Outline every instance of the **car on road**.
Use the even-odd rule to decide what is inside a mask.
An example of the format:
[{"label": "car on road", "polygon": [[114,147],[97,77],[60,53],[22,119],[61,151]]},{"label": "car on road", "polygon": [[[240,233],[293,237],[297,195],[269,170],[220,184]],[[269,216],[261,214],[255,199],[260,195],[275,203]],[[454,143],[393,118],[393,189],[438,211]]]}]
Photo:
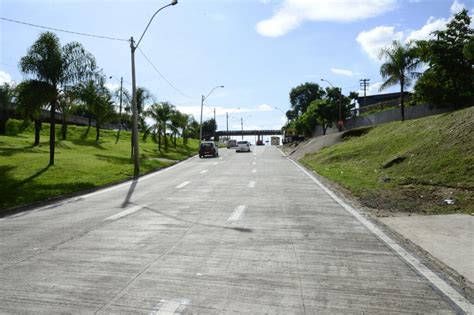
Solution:
[{"label": "car on road", "polygon": [[218,147],[214,142],[210,141],[205,141],[200,144],[199,153],[199,157],[202,158],[206,156],[210,156],[217,157],[219,156],[218,151]]},{"label": "car on road", "polygon": [[250,142],[246,141],[238,141],[237,143],[236,152],[249,152],[251,151],[250,148],[251,145]]},{"label": "car on road", "polygon": [[233,139],[227,141],[227,147],[228,149],[237,147],[237,140],[231,140]]}]

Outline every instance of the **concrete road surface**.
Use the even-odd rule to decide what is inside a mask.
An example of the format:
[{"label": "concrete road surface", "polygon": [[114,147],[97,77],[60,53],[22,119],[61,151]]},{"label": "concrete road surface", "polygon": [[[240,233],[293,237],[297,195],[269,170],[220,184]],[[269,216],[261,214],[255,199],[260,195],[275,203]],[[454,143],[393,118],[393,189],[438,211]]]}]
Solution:
[{"label": "concrete road surface", "polygon": [[456,313],[462,310],[382,240],[318,186],[310,177],[273,147],[253,147],[252,153],[237,153],[232,150],[220,150],[221,158],[193,158],[174,167],[128,183],[0,220],[0,313],[87,313],[202,314],[247,313],[311,314],[320,313]]}]

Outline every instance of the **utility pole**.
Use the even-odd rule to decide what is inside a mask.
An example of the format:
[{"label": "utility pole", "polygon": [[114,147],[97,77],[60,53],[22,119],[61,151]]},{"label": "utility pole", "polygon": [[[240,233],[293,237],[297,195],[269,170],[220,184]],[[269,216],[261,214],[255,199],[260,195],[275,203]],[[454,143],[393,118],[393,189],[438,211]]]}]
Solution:
[{"label": "utility pole", "polygon": [[200,132],[199,143],[203,142],[202,141],[202,125],[203,109],[203,105],[204,103],[205,97],[206,96],[202,95],[201,100],[201,104],[200,121]]},{"label": "utility pole", "polygon": [[119,139],[122,125],[122,119],[121,115],[122,109],[122,104],[123,86],[123,77],[121,77],[120,84],[120,96],[119,113],[119,127],[116,140],[116,144],[117,144]]},{"label": "utility pole", "polygon": [[241,118],[241,129],[242,133],[241,137],[242,135],[242,141],[244,137],[243,132],[243,118]]},{"label": "utility pole", "polygon": [[360,82],[360,86],[362,90],[363,88],[364,92],[364,106],[363,104],[364,108],[366,105],[366,101],[367,95],[366,97],[366,92],[370,84],[370,79],[361,79]]},{"label": "utility pole", "polygon": [[229,140],[229,136],[228,123],[228,112],[226,112],[226,124],[227,136],[227,140]]},{"label": "utility pole", "polygon": [[138,130],[138,117],[136,87],[135,64],[135,54],[136,48],[133,37],[131,37],[130,42],[131,52],[132,74],[132,91],[133,95],[132,100],[133,104],[132,105],[133,123],[132,132],[132,141],[134,169],[134,176],[138,177],[140,172],[139,155]]}]

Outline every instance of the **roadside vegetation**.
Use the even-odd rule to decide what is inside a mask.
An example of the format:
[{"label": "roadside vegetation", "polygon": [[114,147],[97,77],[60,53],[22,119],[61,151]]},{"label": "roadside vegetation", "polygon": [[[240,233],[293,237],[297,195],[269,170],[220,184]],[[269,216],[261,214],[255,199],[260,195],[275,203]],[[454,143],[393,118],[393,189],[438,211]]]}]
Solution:
[{"label": "roadside vegetation", "polygon": [[379,210],[381,215],[396,211],[424,214],[459,213],[474,213],[474,107],[450,113],[402,122],[394,122],[373,127],[352,130],[345,133],[343,142],[306,156],[300,160],[307,167],[348,189],[365,206]]},{"label": "roadside vegetation", "polygon": [[[117,141],[117,130],[101,130],[101,138],[97,141],[95,133],[86,126],[69,126],[67,140],[57,140],[56,145],[56,162],[54,166],[49,166],[49,141],[40,141],[39,145],[34,145],[34,123],[23,129],[23,121],[13,120],[8,121],[5,135],[0,135],[0,211],[16,206],[27,204],[94,188],[113,183],[119,182],[133,177],[133,166],[131,156],[131,136],[129,131],[122,131],[119,141]],[[170,165],[197,153],[198,141],[193,139],[188,139],[185,146],[181,137],[172,140],[167,150],[158,151],[158,143],[151,137],[140,141],[140,160],[142,173],[147,173]],[[49,135],[49,124],[43,124],[41,136]]]},{"label": "roadside vegetation", "polygon": [[[122,130],[131,130],[132,120],[132,94],[124,87],[114,90],[107,88],[107,76],[96,63],[95,57],[80,43],[74,42],[61,45],[58,37],[53,32],[43,32],[19,61],[18,65],[25,78],[22,82],[0,85],[0,211],[13,207],[118,182],[132,177],[133,164],[131,148],[132,142],[130,133]],[[198,141],[200,126],[192,116],[182,113],[171,102],[158,102],[146,87],[139,87],[135,90],[139,127],[141,174],[170,165],[197,153]],[[86,126],[71,125],[72,121]],[[209,125],[214,120],[203,123]]]},{"label": "roadside vegetation", "polygon": [[[434,107],[446,107],[454,110],[474,105],[474,69],[472,65],[474,61],[474,32],[471,26],[471,19],[468,10],[464,9],[455,15],[447,24],[445,30],[433,32],[431,40],[422,40],[405,43],[395,41],[389,46],[381,49],[379,56],[381,61],[380,73],[383,80],[380,91],[393,86],[400,86],[400,120],[405,121],[405,104],[404,93],[409,87],[414,86],[414,93],[411,105],[418,103],[429,104]],[[331,86],[324,89],[317,83],[307,82],[299,85],[290,91],[289,96],[291,107],[286,113],[288,121],[283,130],[287,136],[306,137],[311,137],[316,127],[321,127],[324,135],[329,127],[337,126],[342,129],[344,121],[352,116],[355,102],[359,93],[353,92],[343,95],[340,87],[334,87],[328,80],[320,79]]]}]

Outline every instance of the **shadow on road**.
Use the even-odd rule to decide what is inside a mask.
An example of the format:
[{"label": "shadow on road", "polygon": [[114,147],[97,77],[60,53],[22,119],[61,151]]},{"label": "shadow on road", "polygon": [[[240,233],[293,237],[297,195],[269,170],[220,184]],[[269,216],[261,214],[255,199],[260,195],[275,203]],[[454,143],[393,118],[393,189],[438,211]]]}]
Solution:
[{"label": "shadow on road", "polygon": [[244,233],[252,233],[253,231],[254,230],[246,228],[238,227],[233,227],[217,225],[209,224],[197,223],[199,222],[193,221],[185,220],[181,218],[167,214],[165,213],[149,207],[143,207],[143,209],[146,209],[155,213],[172,219],[178,221],[194,225],[204,226],[207,227],[225,229],[232,230]]},{"label": "shadow on road", "polygon": [[129,189],[127,193],[126,197],[121,206],[123,208],[127,207],[130,203],[130,200],[133,194],[135,189],[138,182],[138,180],[137,179],[133,179]]}]

